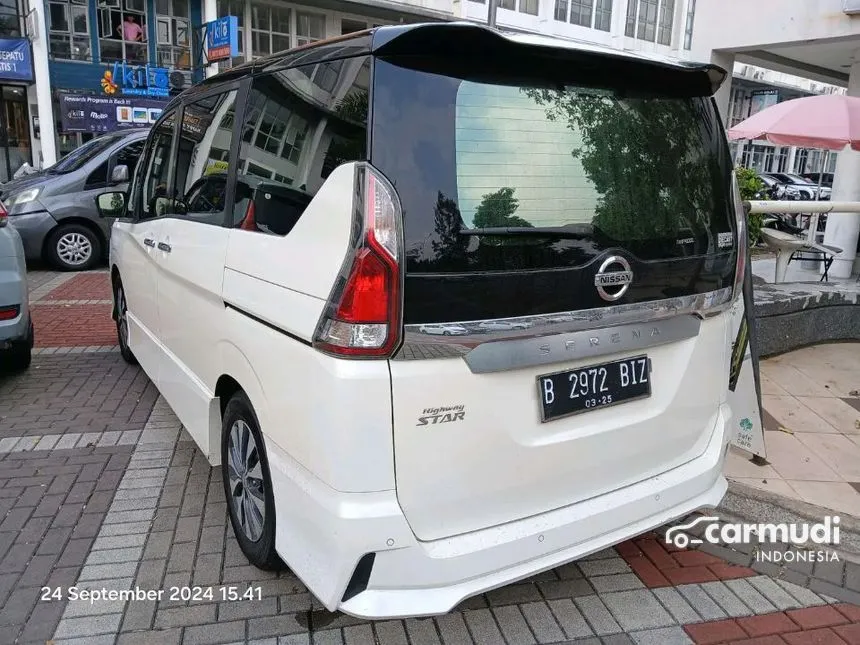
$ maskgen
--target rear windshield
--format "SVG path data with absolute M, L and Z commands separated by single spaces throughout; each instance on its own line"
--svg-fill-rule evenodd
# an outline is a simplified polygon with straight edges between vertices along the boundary
M 710 98 L 669 98 L 657 94 L 629 96 L 618 87 L 581 87 L 575 81 L 531 83 L 505 77 L 473 79 L 410 69 L 398 61 L 376 60 L 371 161 L 394 183 L 403 204 L 408 273 L 524 270 L 584 265 L 609 249 L 622 248 L 642 260 L 695 257 L 732 251 L 729 199 L 730 164 L 719 120 Z

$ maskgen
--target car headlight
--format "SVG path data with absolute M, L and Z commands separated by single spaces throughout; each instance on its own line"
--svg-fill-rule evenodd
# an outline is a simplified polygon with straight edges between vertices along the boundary
M 12 207 L 17 205 L 21 205 L 35 201 L 40 192 L 40 188 L 31 188 L 12 195 L 4 201 L 7 207 Z

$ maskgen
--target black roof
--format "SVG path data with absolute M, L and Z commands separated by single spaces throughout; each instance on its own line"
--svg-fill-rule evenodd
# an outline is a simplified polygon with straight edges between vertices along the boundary
M 500 59 L 525 73 L 551 73 L 575 65 L 577 76 L 588 75 L 592 69 L 595 78 L 623 78 L 624 83 L 650 88 L 658 85 L 662 90 L 687 95 L 707 96 L 716 92 L 728 75 L 725 69 L 712 64 L 670 60 L 570 41 L 561 41 L 539 36 L 507 34 L 480 24 L 463 22 L 433 22 L 384 26 L 312 43 L 247 62 L 208 78 L 193 87 L 202 88 L 260 72 L 268 72 L 295 66 L 361 55 L 373 54 L 379 56 L 409 56 L 413 65 L 423 60 L 450 60 L 453 66 L 468 66 L 473 73 L 475 66 L 492 66 L 497 70 Z

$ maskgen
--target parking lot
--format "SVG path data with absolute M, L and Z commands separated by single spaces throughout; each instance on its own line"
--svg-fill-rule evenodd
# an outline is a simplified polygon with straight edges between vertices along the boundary
M 30 281 L 37 349 L 31 368 L 21 375 L 0 377 L 0 511 L 0 643 L 161 644 L 179 643 L 404 644 L 650 643 L 654 644 L 740 642 L 751 644 L 860 643 L 860 608 L 809 590 L 810 576 L 775 579 L 749 568 L 749 553 L 724 554 L 731 563 L 708 553 L 667 548 L 657 534 L 649 534 L 536 577 L 469 600 L 443 617 L 372 623 L 325 611 L 289 571 L 274 575 L 248 565 L 228 525 L 219 469 L 211 469 L 143 372 L 124 363 L 115 345 L 107 271 L 67 274 L 33 270 Z M 818 582 L 829 580 L 835 595 L 860 573 L 855 564 L 826 564 L 808 572 Z M 131 599 L 120 595 L 123 590 L 137 590 Z M 79 589 L 96 592 L 85 599 Z

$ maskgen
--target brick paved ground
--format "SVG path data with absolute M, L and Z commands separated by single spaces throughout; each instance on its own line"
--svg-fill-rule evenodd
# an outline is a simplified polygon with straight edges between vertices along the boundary
M 132 446 L 7 453 L 0 456 L 0 516 L 4 516 L 0 525 L 0 642 L 45 643 L 54 633 L 64 608 L 64 602 L 40 600 L 42 586 L 66 586 L 74 583 L 99 530 L 120 478 L 128 462 Z
M 775 578 L 752 569 L 753 553 L 713 547 L 711 553 L 670 548 L 658 533 L 651 533 L 528 580 L 472 598 L 448 615 L 429 619 L 368 622 L 325 611 L 292 573 L 268 574 L 249 566 L 229 528 L 219 469 L 211 469 L 143 373 L 123 363 L 107 334 L 87 321 L 98 321 L 110 296 L 104 271 L 85 274 L 31 275 L 36 310 L 42 309 L 43 322 L 54 308 L 64 309 L 69 334 L 60 327 L 27 373 L 0 382 L 0 643 L 44 643 L 50 638 L 55 645 L 119 645 L 218 643 L 367 645 L 530 645 L 536 643 L 640 644 L 717 643 L 780 645 L 860 643 L 860 608 L 837 601 L 849 579 L 860 579 L 860 568 L 850 563 L 810 567 L 808 574 Z M 161 600 L 70 601 L 66 592 L 61 599 L 38 600 L 41 587 L 165 590 Z M 224 600 L 223 588 L 258 589 L 262 600 Z M 170 599 L 170 588 L 199 587 L 195 600 Z

